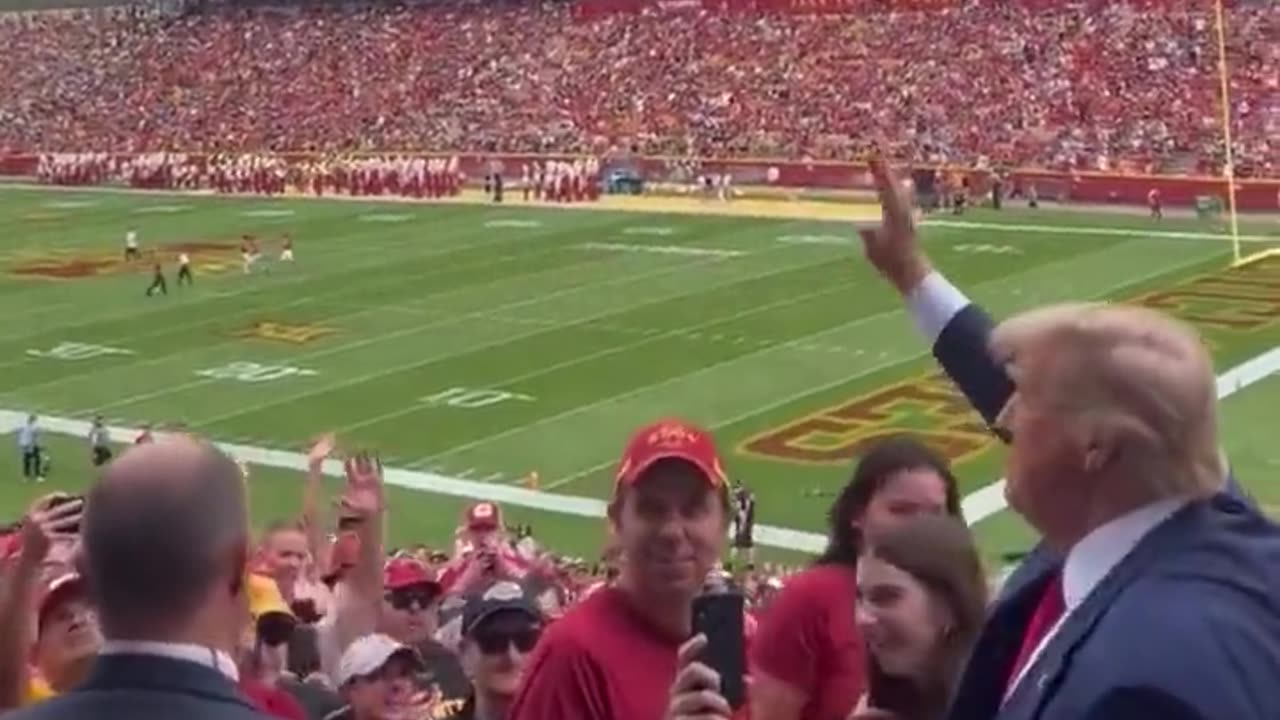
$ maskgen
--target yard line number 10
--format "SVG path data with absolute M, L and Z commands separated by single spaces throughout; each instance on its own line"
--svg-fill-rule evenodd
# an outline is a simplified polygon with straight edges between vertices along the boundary
M 463 387 L 452 387 L 432 395 L 421 398 L 421 402 L 434 406 L 444 406 L 462 409 L 476 409 L 513 401 L 534 401 L 533 397 L 528 395 L 506 391 L 489 389 L 479 389 Z

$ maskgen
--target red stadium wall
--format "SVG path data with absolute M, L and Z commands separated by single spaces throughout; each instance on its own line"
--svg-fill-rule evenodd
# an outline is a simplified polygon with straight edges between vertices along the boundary
M 1085 172 L 1073 173 L 1023 169 L 1011 171 L 1008 192 L 1034 183 L 1041 199 L 1069 202 L 1145 205 L 1149 189 L 1159 188 L 1164 204 L 1171 206 L 1192 206 L 1199 196 L 1217 196 L 1225 200 L 1227 192 L 1226 182 L 1220 178 L 1188 176 L 1164 176 Z M 727 160 L 701 159 L 694 163 L 699 173 L 731 173 L 735 185 L 774 185 L 782 187 L 839 190 L 871 190 L 871 182 L 865 164 L 854 163 L 759 160 Z M 459 156 L 461 169 L 470 178 L 481 177 L 497 165 L 507 177 L 518 177 L 522 165 L 533 161 L 572 160 L 574 156 L 528 155 L 508 155 L 502 156 L 466 154 Z M 671 182 L 675 177 L 674 166 L 690 164 L 686 159 L 654 157 L 614 157 L 601 161 L 605 173 L 625 167 L 649 182 Z M 1280 179 L 1237 181 L 1237 206 L 1241 211 L 1280 211 Z M 36 174 L 37 156 L 30 154 L 0 155 L 0 176 L 32 176 Z M 984 194 L 989 190 L 989 171 L 967 171 L 973 192 Z M 307 153 L 283 154 L 291 163 L 319 159 Z M 771 169 L 777 170 L 777 179 L 770 183 Z M 199 162 L 202 156 L 193 154 L 187 156 Z

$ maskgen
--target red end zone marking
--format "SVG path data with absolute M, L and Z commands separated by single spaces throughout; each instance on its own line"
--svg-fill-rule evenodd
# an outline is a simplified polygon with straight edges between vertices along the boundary
M 948 379 L 939 372 L 894 384 L 844 403 L 828 407 L 781 427 L 753 436 L 739 445 L 738 452 L 753 456 L 806 464 L 845 464 L 860 455 L 866 446 L 891 436 L 910 433 L 954 463 L 965 461 L 989 447 L 994 441 L 982 420 Z

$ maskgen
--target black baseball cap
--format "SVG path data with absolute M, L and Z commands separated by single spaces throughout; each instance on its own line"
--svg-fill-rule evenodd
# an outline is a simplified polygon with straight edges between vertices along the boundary
M 536 623 L 542 623 L 543 617 L 537 605 L 522 585 L 509 581 L 501 581 L 491 585 L 484 590 L 469 597 L 463 607 L 461 632 L 465 636 L 470 635 L 480 623 L 498 613 L 505 612 L 520 612 Z

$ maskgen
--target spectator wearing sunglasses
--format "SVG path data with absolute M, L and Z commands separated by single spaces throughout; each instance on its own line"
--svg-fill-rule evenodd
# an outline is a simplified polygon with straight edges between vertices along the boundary
M 446 701 L 455 700 L 460 703 L 470 694 L 470 685 L 457 656 L 453 651 L 436 640 L 443 591 L 433 571 L 414 557 L 396 557 L 385 564 L 383 576 L 384 594 L 379 622 L 379 630 L 399 642 L 415 649 L 422 661 L 424 671 L 420 677 L 420 688 L 439 695 Z
M 360 637 L 349 646 L 342 655 L 334 678 L 347 706 L 328 716 L 325 720 L 391 720 L 395 718 L 416 717 L 420 698 L 416 685 L 416 677 L 423 669 L 422 659 L 412 647 L 398 642 L 385 634 L 377 633 Z
M 528 658 L 541 635 L 544 620 L 535 601 L 525 588 L 513 582 L 502 581 L 494 584 L 482 592 L 468 598 L 462 612 L 462 640 L 460 646 L 463 665 L 470 680 L 472 690 L 465 703 L 440 716 L 454 720 L 504 720 L 522 680 Z
M 240 689 L 260 711 L 272 717 L 288 720 L 306 720 L 306 712 L 297 699 L 279 685 L 286 663 L 286 649 L 298 621 L 286 604 L 274 579 L 266 575 L 250 574 L 247 585 L 252 622 L 242 636 L 238 661 Z

